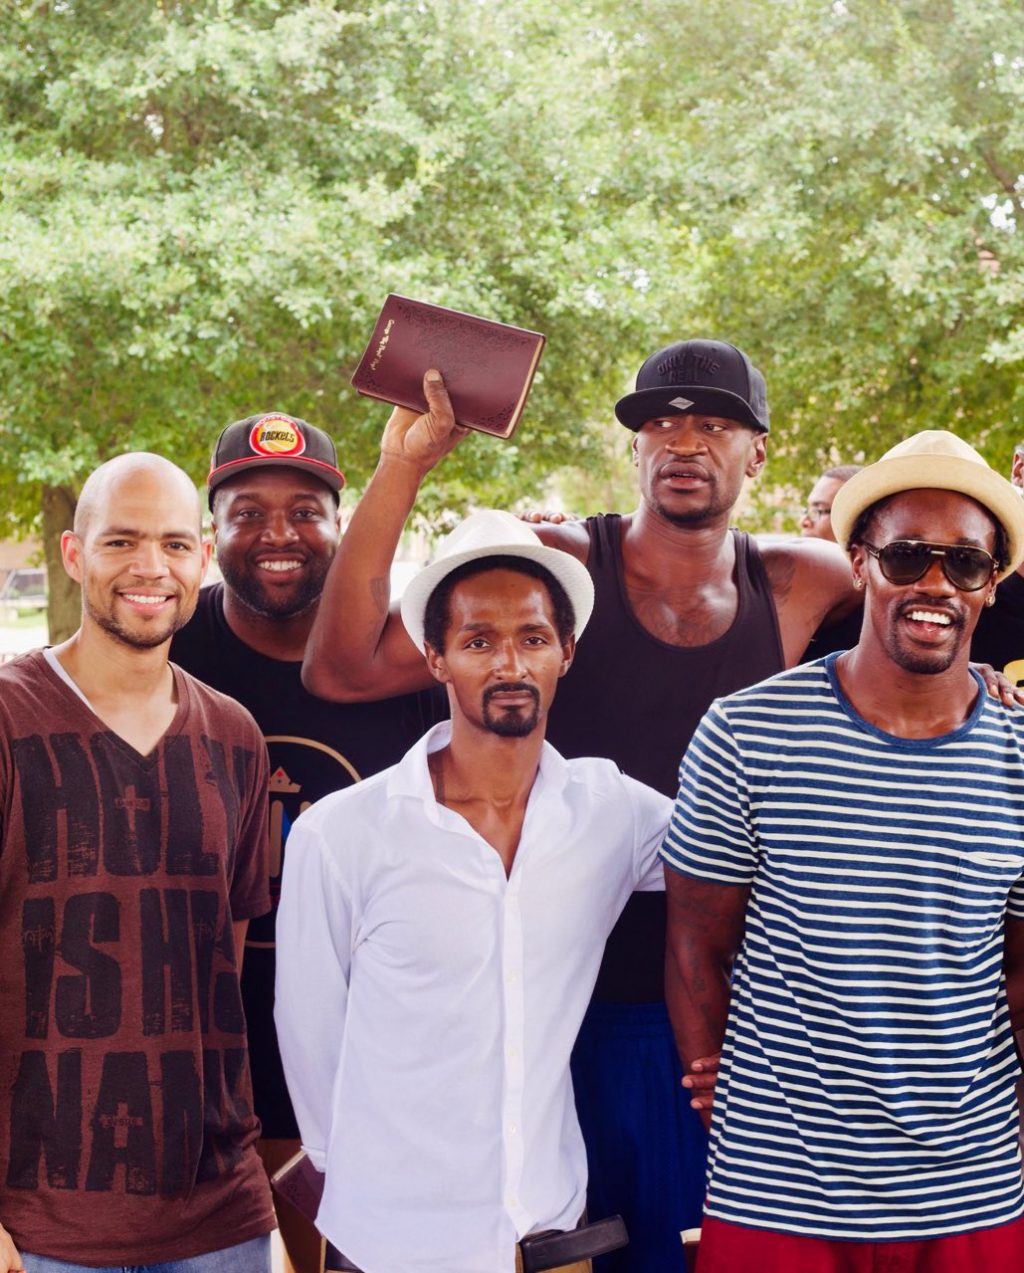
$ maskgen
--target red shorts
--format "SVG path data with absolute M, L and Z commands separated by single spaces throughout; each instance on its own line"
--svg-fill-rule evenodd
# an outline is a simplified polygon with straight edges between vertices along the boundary
M 911 1241 L 876 1242 L 836 1241 L 764 1231 L 706 1217 L 702 1224 L 697 1273 L 883 1273 L 1016 1273 L 1024 1268 L 1024 1219 L 988 1229 L 958 1235 Z

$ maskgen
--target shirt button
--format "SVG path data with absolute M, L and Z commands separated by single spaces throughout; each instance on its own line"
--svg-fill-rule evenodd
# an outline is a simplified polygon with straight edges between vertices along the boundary
M 518 1131 L 517 1124 L 513 1123 L 509 1125 L 509 1133 L 514 1136 Z

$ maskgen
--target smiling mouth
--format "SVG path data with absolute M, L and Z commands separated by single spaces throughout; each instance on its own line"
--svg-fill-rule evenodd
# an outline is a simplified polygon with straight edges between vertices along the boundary
M 295 559 L 265 559 L 257 562 L 258 569 L 271 573 L 285 574 L 301 569 L 304 563 Z
M 946 612 L 922 609 L 918 608 L 908 612 L 906 616 L 911 621 L 945 627 L 952 626 L 954 622 L 953 618 Z
M 123 592 L 118 594 L 124 599 L 134 604 L 155 607 L 171 600 L 170 594 L 144 594 Z

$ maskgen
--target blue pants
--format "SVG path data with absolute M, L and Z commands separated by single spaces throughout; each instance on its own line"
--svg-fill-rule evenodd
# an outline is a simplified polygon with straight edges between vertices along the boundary
M 589 1169 L 588 1214 L 592 1221 L 614 1214 L 622 1214 L 630 1237 L 629 1247 L 594 1260 L 594 1273 L 685 1273 L 680 1230 L 700 1225 L 705 1191 L 707 1135 L 699 1115 L 689 1107 L 689 1096 L 680 1085 L 682 1073 L 664 1004 L 592 1003 L 583 1022 L 571 1062 L 577 1110 L 587 1149 Z
M 267 1235 L 230 1247 L 189 1258 L 145 1265 L 118 1265 L 99 1269 L 22 1252 L 26 1273 L 271 1273 L 270 1237 Z

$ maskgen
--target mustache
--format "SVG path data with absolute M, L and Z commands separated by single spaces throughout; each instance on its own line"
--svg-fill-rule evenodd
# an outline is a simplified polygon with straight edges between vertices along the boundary
M 504 682 L 489 686 L 485 689 L 482 703 L 486 704 L 495 696 L 502 693 L 525 693 L 530 695 L 537 704 L 539 704 L 539 692 L 535 686 L 525 683 Z

